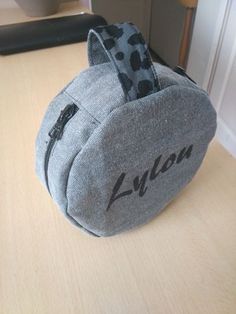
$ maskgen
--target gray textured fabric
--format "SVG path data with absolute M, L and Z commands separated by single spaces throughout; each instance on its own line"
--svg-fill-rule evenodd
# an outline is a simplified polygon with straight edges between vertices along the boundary
M 56 121 L 64 123 L 64 130 L 53 144 L 47 164 L 48 186 L 51 195 L 67 218 L 76 225 L 93 234 L 100 236 L 110 236 L 140 225 L 148 221 L 163 209 L 193 177 L 201 164 L 207 150 L 208 145 L 214 135 L 216 127 L 216 114 L 206 93 L 188 79 L 177 74 L 168 68 L 154 63 L 156 73 L 159 79 L 160 91 L 139 99 L 128 102 L 112 64 L 106 62 L 89 68 L 81 73 L 56 96 L 49 106 L 41 125 L 36 141 L 36 172 L 43 184 L 47 187 L 45 172 L 46 157 L 51 139 L 49 135 L 50 130 L 58 131 Z M 65 106 L 75 104 L 79 108 L 72 117 L 64 116 L 68 121 L 59 119 Z
M 36 172 L 45 186 L 44 167 L 44 158 L 49 138 L 48 132 L 67 103 L 73 102 L 78 105 L 79 110 L 66 126 L 62 139 L 56 143 L 49 164 L 49 182 L 52 196 L 67 217 L 75 223 L 100 236 L 109 236 L 144 223 L 160 212 L 191 179 L 199 167 L 207 149 L 208 144 L 215 133 L 216 123 L 216 117 L 215 112 L 205 92 L 201 91 L 196 85 L 165 67 L 155 63 L 156 72 L 159 76 L 162 90 L 158 93 L 129 103 L 125 103 L 124 94 L 111 65 L 107 63 L 89 68 L 77 76 L 66 89 L 53 100 L 48 109 L 41 126 L 36 143 Z M 106 211 L 113 187 L 121 173 L 126 173 L 120 192 L 133 189 L 132 180 L 137 176 L 142 176 L 145 171 L 149 169 L 149 176 L 156 158 L 161 154 L 159 170 L 170 154 L 174 153 L 178 154 L 183 148 L 193 145 L 191 156 L 178 164 L 174 163 L 169 170 L 161 174 L 154 180 L 147 179 L 146 185 L 148 189 L 142 197 L 136 192 L 116 200 L 108 211 Z

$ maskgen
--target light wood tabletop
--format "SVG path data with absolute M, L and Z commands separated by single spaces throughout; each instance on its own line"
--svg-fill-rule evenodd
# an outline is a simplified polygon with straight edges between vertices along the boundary
M 194 179 L 160 215 L 144 226 L 129 232 L 110 238 L 95 238 L 85 234 L 68 222 L 60 212 L 36 177 L 34 169 L 34 142 L 42 118 L 49 102 L 78 72 L 87 67 L 86 43 L 76 44 L 0 57 L 0 141 L 1 145 L 0 168 L 0 314 L 7 314 L 106 314 L 194 314 L 236 314 L 236 160 L 215 141 L 211 145 L 203 164 Z

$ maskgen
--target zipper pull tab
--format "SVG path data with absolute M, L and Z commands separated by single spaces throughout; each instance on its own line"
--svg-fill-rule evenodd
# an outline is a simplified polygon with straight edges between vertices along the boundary
M 62 138 L 64 128 L 66 124 L 75 114 L 78 110 L 78 107 L 74 104 L 69 104 L 62 110 L 59 117 L 56 122 L 53 126 L 51 130 L 49 131 L 48 135 L 52 138 L 59 140 Z

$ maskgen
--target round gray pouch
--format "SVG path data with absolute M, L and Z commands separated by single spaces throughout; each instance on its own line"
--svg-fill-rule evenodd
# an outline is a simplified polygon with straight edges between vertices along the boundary
M 88 51 L 90 68 L 79 75 L 51 102 L 43 121 L 36 142 L 36 172 L 66 216 L 76 225 L 92 234 L 99 236 L 110 236 L 147 222 L 163 209 L 191 180 L 200 166 L 207 150 L 208 145 L 215 133 L 216 125 L 216 114 L 207 94 L 191 81 L 159 65 L 153 64 L 147 47 L 141 34 L 132 23 L 124 23 L 107 26 L 102 26 L 90 31 L 88 38 Z

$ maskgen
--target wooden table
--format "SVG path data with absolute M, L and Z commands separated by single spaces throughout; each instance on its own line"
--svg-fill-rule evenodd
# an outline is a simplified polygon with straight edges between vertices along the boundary
M 34 141 L 48 103 L 59 90 L 80 71 L 87 67 L 86 44 L 81 43 L 4 57 L 0 57 L 0 141 L 1 145 L 0 168 L 0 314 L 7 314 L 79 314 L 144 314 L 148 313 L 159 314 L 236 314 L 236 161 L 216 141 L 212 144 L 200 170 L 192 182 L 161 215 L 143 227 L 111 238 L 94 238 L 82 233 L 68 222 L 59 211 L 37 179 L 34 170 Z

